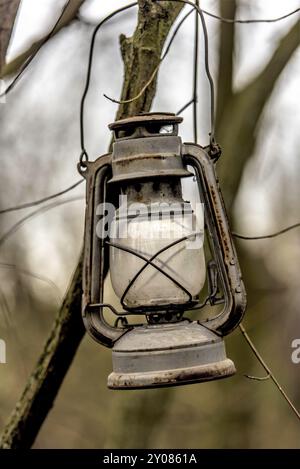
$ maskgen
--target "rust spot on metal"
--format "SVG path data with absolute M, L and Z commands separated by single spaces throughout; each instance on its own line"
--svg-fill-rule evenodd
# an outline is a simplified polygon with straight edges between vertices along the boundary
M 227 228 L 227 224 L 225 220 L 224 219 L 224 215 L 220 212 L 219 207 L 219 203 L 217 191 L 215 189 L 213 185 L 210 185 L 209 187 L 215 213 L 217 222 L 218 222 L 217 227 L 218 227 L 221 240 L 224 251 L 224 255 L 226 256 L 226 259 L 231 258 L 231 246 L 230 241 L 228 238 L 227 232 L 228 232 Z
M 118 158 L 118 162 L 117 160 L 118 165 L 126 167 L 136 160 L 141 161 L 145 160 L 149 160 L 149 158 L 153 158 L 156 160 L 165 160 L 169 157 L 176 157 L 176 154 L 169 153 L 167 154 L 140 154 L 124 158 Z

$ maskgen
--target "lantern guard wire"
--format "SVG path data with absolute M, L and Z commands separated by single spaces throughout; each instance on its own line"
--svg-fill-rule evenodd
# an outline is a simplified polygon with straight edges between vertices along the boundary
M 106 244 L 114 248 L 116 248 L 129 253 L 145 261 L 145 263 L 135 275 L 126 288 L 121 298 L 121 303 L 124 309 L 136 310 L 141 309 L 141 311 L 145 311 L 145 308 L 137 308 L 139 309 L 128 308 L 124 302 L 126 295 L 138 278 L 149 264 L 170 280 L 179 288 L 187 294 L 189 298 L 188 304 L 193 304 L 193 299 L 191 293 L 180 283 L 156 264 L 153 261 L 157 256 L 166 251 L 172 247 L 182 242 L 187 240 L 191 237 L 195 236 L 195 233 L 181 238 L 168 244 L 168 245 L 158 251 L 148 259 L 143 255 L 139 253 L 133 249 L 123 246 L 117 243 L 113 243 L 109 241 L 106 241 Z M 179 305 L 167 305 L 168 309 L 175 307 Z M 163 307 L 158 306 L 159 310 Z M 153 306 L 151 306 L 151 310 L 153 310 Z
M 155 258 L 172 247 L 176 246 L 178 244 L 202 233 L 203 232 L 196 232 L 181 238 L 170 243 L 158 251 L 148 259 L 144 256 L 132 249 L 110 241 L 105 242 L 106 245 L 122 250 L 136 256 L 145 261 L 144 265 L 140 268 L 128 284 L 123 293 L 120 302 L 125 311 L 123 312 L 118 312 L 110 303 L 100 303 L 87 305 L 90 307 L 108 307 L 113 313 L 119 317 L 138 314 L 146 314 L 150 310 L 151 312 L 160 311 L 175 310 L 178 314 L 182 313 L 180 317 L 184 314 L 185 311 L 192 311 L 199 310 L 206 306 L 209 302 L 212 304 L 219 304 L 224 302 L 224 298 L 218 298 L 215 303 L 214 298 L 217 294 L 218 290 L 218 283 L 214 285 L 212 290 L 202 303 L 193 300 L 191 293 L 181 284 L 163 270 L 163 269 L 153 262 Z M 131 288 L 143 272 L 150 264 L 153 267 L 168 278 L 189 296 L 189 301 L 183 304 L 172 304 L 147 307 L 143 306 L 136 308 L 129 308 L 125 302 L 125 298 Z M 133 327 L 130 325 L 124 323 L 124 327 Z

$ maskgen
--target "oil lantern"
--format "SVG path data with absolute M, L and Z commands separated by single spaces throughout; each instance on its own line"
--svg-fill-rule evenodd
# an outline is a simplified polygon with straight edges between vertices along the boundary
M 245 312 L 246 296 L 239 265 L 215 169 L 216 158 L 209 148 L 190 143 L 184 144 L 178 134 L 178 126 L 183 118 L 167 113 L 148 113 L 117 121 L 109 125 L 114 137 L 113 150 L 92 162 L 88 161 L 78 168 L 87 181 L 82 314 L 87 332 L 99 343 L 112 349 L 113 372 L 108 376 L 108 387 L 112 389 L 131 389 L 181 385 L 218 379 L 233 375 L 235 371 L 234 363 L 226 356 L 224 337 L 237 327 Z M 110 276 L 111 286 L 119 300 L 121 307 L 112 306 L 106 299 L 104 281 L 106 276 Z M 187 200 L 183 189 L 193 186 L 197 189 L 194 204 Z

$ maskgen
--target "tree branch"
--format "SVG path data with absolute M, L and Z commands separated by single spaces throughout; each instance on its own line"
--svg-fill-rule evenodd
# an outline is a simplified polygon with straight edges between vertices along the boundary
M 81 296 L 82 266 L 80 261 L 77 267 L 71 284 L 40 358 L 32 374 L 29 379 L 22 396 L 17 404 L 3 433 L 0 444 L 0 448 L 30 448 L 34 441 L 36 436 L 52 405 L 84 334 L 84 328 L 81 316 Z M 125 71 L 122 96 L 127 98 L 134 94 L 148 79 L 159 62 L 162 49 L 169 30 L 182 8 L 182 4 L 174 7 L 169 1 L 163 5 L 153 4 L 152 0 L 139 0 L 139 14 L 137 27 L 132 38 L 121 37 L 121 48 Z M 156 90 L 156 81 L 154 81 L 145 92 L 144 96 L 129 105 L 120 105 L 116 116 L 120 118 L 149 110 Z
M 227 103 L 227 107 L 224 111 L 222 120 L 219 126 L 218 133 L 218 140 L 221 144 L 226 155 L 223 161 L 220 161 L 218 172 L 221 180 L 224 197 L 228 208 L 231 209 L 241 181 L 242 175 L 246 162 L 252 155 L 256 145 L 258 124 L 264 108 L 269 99 L 282 72 L 290 59 L 300 44 L 299 35 L 300 21 L 297 21 L 294 25 L 281 40 L 276 50 L 264 69 L 246 88 L 232 96 L 231 100 Z M 234 171 L 231 169 L 234 165 Z
M 7 49 L 10 39 L 13 28 L 16 15 L 18 8 L 19 8 L 20 0 L 10 0 L 9 2 L 1 3 L 0 6 L 0 72 L 5 63 L 5 58 Z
M 44 37 L 39 40 L 35 42 L 24 52 L 18 56 L 13 60 L 9 63 L 5 65 L 1 69 L 1 74 L 0 78 L 16 73 L 19 69 L 26 61 L 28 59 L 36 53 L 46 40 L 49 33 L 47 32 Z M 60 31 L 64 27 L 71 23 L 70 22 L 76 18 L 79 9 L 85 0 L 69 0 L 68 4 L 64 8 L 63 13 L 59 21 L 54 29 L 51 34 L 51 38 Z
M 175 5 L 171 2 L 159 3 L 153 2 L 149 0 L 139 0 L 139 6 L 138 25 L 132 37 L 127 38 L 123 35 L 120 36 L 120 43 L 122 56 L 124 64 L 124 78 L 121 96 L 121 100 L 128 100 L 137 95 L 140 90 L 149 80 L 157 66 L 159 66 L 162 49 L 170 29 L 177 16 L 183 7 L 183 5 Z M 156 91 L 157 75 L 140 98 L 130 103 L 120 105 L 116 117 L 116 119 L 135 115 L 142 111 L 146 112 L 149 111 Z
M 85 332 L 81 316 L 81 296 L 82 292 L 81 281 L 82 259 L 81 259 L 74 274 L 72 281 L 63 303 L 58 313 L 51 332 L 47 340 L 43 351 L 34 370 L 29 379 L 23 393 L 12 414 L 2 434 L 0 444 L 0 449 L 27 449 L 31 447 L 42 424 L 52 406 L 53 402 Z
M 232 86 L 233 84 L 234 49 L 235 39 L 235 24 L 233 23 L 229 24 L 221 21 L 220 28 L 219 59 L 218 70 L 217 95 L 216 126 L 216 131 L 218 134 L 218 128 L 222 120 L 224 110 L 226 110 L 227 104 L 231 100 L 233 92 Z M 226 18 L 235 19 L 237 9 L 236 0 L 228 0 L 226 1 L 220 1 L 220 16 Z

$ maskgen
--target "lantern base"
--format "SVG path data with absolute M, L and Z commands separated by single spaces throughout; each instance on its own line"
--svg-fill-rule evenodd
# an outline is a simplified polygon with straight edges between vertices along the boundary
M 185 320 L 174 324 L 147 325 L 136 327 L 125 334 L 116 342 L 112 350 L 113 364 L 113 371 L 108 378 L 108 388 L 113 389 L 128 389 L 151 388 L 175 386 L 220 379 L 233 375 L 236 370 L 233 362 L 226 357 L 225 346 L 223 339 L 212 331 L 197 323 Z

